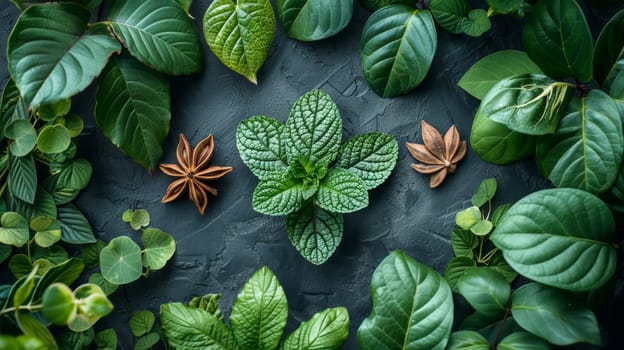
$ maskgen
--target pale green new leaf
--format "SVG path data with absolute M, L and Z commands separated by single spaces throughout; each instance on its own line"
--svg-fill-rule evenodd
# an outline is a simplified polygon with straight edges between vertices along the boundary
M 347 213 L 356 211 L 366 207 L 368 204 L 368 195 L 366 187 L 363 181 L 355 174 L 348 170 L 340 168 L 333 168 L 320 185 L 316 197 L 316 204 L 327 211 L 339 213 Z
M 446 350 L 491 350 L 488 341 L 480 334 L 474 331 L 464 330 L 460 331 L 456 331 L 451 334 L 449 340 Z
M 214 0 L 204 14 L 203 23 L 204 37 L 212 52 L 229 68 L 242 75 L 255 84 L 257 83 L 257 73 L 267 57 L 275 32 L 275 19 L 272 6 L 269 0 Z
M 68 129 L 64 126 L 59 124 L 47 125 L 40 130 L 37 139 L 37 148 L 40 152 L 51 154 L 64 152 L 71 145 L 71 136 Z
M 199 309 L 194 309 L 186 306 L 181 303 L 171 303 L 161 305 L 160 310 L 161 324 L 164 335 L 170 345 L 176 348 L 182 349 L 225 350 L 234 350 L 238 349 L 235 339 L 230 329 L 220 320 L 211 314 Z
M 307 205 L 302 210 L 289 214 L 286 218 L 286 226 L 289 238 L 291 242 L 304 258 L 314 264 L 319 265 L 325 262 L 334 253 L 341 241 L 343 233 L 343 218 L 342 214 L 329 212 L 315 205 Z
M 285 215 L 297 211 L 302 207 L 303 201 L 303 194 L 304 188 L 303 184 L 296 182 L 288 177 L 287 169 L 282 169 L 268 175 L 265 179 L 260 181 L 254 191 L 252 199 L 252 205 L 255 210 L 261 213 L 269 215 Z
M 100 267 L 103 277 L 107 280 L 115 284 L 127 284 L 139 278 L 142 272 L 141 251 L 140 247 L 130 238 L 126 236 L 119 236 L 110 241 L 108 245 L 101 250 L 100 255 Z
M 348 337 L 349 329 L 349 317 L 347 309 L 343 307 L 337 307 L 324 310 L 313 315 L 311 319 L 303 323 L 293 332 L 286 337 L 280 349 L 285 350 L 336 350 L 341 349 Z
M 353 0 L 277 0 L 276 4 L 279 18 L 283 26 L 289 37 L 303 41 L 312 41 L 321 40 L 332 36 L 343 30 L 350 22 L 353 12 Z
M 287 166 L 286 162 L 285 151 L 281 145 L 280 138 L 285 127 L 282 123 L 275 119 L 263 116 L 255 116 L 244 120 L 238 125 L 236 133 L 236 143 L 240 156 L 242 160 L 252 173 L 260 179 L 264 179 L 276 170 Z
M 27 220 L 21 215 L 15 212 L 9 212 L 7 211 L 2 214 L 0 218 L 0 243 L 13 246 L 20 247 L 24 245 L 29 240 L 29 229 Z
M 42 298 L 42 307 L 43 305 L 42 314 L 47 320 L 56 325 L 66 325 L 76 316 L 77 310 L 77 306 L 74 300 L 74 296 L 72 290 L 67 285 L 60 283 L 55 283 L 46 288 Z
M 499 342 L 497 346 L 497 350 L 550 350 L 549 344 L 544 340 L 530 333 L 526 332 L 515 332 L 505 337 Z
M 142 235 L 142 240 L 144 248 L 142 259 L 143 265 L 150 270 L 158 270 L 163 268 L 176 251 L 176 244 L 174 238 L 169 234 L 164 232 L 159 229 L 150 227 L 145 229 Z

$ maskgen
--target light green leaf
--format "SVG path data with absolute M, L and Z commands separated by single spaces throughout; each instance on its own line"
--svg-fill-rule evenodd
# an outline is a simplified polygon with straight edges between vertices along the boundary
M 341 241 L 343 233 L 343 216 L 338 213 L 332 213 L 314 205 L 307 205 L 302 210 L 289 214 L 286 218 L 286 226 L 289 238 L 291 242 L 304 258 L 314 264 L 319 265 L 323 263 L 333 255 Z
M 490 7 L 490 11 L 496 14 L 517 14 L 520 9 L 520 12 L 525 5 L 525 0 L 487 0 L 487 2 Z
M 89 275 L 88 283 L 91 283 L 96 285 L 100 287 L 104 293 L 104 294 L 108 296 L 115 292 L 118 288 L 119 286 L 116 284 L 112 283 L 107 280 L 99 273 L 96 272 Z
M 488 341 L 480 334 L 474 331 L 468 331 L 464 330 L 462 331 L 458 331 L 451 333 L 449 341 L 446 350 L 491 350 Z
M 593 54 L 593 67 L 596 80 L 601 83 L 610 75 L 616 62 L 620 59 L 624 48 L 624 37 L 620 34 L 624 32 L 624 10 L 619 10 L 607 23 L 603 28 L 596 42 Z
M 624 137 L 622 131 L 622 124 L 617 107 L 610 97 L 600 90 L 594 89 L 585 96 L 579 99 L 574 99 L 570 106 L 569 113 L 562 118 L 555 134 L 551 137 L 540 139 L 537 146 L 536 157 L 538 164 L 545 175 L 556 187 L 569 187 L 581 189 L 591 193 L 598 194 L 607 191 L 615 181 L 617 176 L 624 151 Z
M 128 55 L 124 55 L 113 57 L 98 80 L 98 88 L 96 96 L 95 119 L 102 131 L 116 146 L 129 155 L 136 161 L 150 170 L 155 168 L 162 154 L 161 145 L 167 136 L 171 117 L 170 108 L 169 83 L 161 74 L 151 70 L 138 62 Z M 133 4 L 152 3 L 152 1 L 146 2 L 131 2 Z M 166 11 L 168 7 L 163 7 L 159 12 Z
M 257 73 L 267 57 L 275 32 L 275 19 L 271 3 L 267 0 L 214 0 L 204 14 L 203 23 L 204 37 L 212 52 L 229 68 L 245 77 L 253 83 L 257 84 Z
M 449 285 L 453 291 L 458 293 L 457 285 L 458 281 L 464 274 L 467 270 L 476 267 L 476 261 L 471 257 L 463 256 L 459 256 L 452 259 L 449 263 L 445 271 L 444 277 L 445 277 Z
M 505 337 L 499 342 L 497 346 L 497 350 L 550 350 L 550 347 L 548 343 L 542 339 L 536 336 L 526 332 L 515 332 Z
M 57 207 L 58 214 L 57 219 L 61 227 L 62 235 L 61 240 L 67 243 L 74 244 L 83 244 L 96 242 L 91 226 L 86 218 L 78 208 L 72 204 L 68 204 L 64 205 L 61 205 Z
M 458 291 L 477 312 L 488 317 L 502 316 L 504 313 L 511 294 L 511 290 L 510 285 L 502 275 L 493 270 L 481 267 L 482 268 L 473 268 L 466 270 L 462 276 L 458 279 L 457 284 Z
M 68 98 L 85 89 L 100 73 L 111 55 L 121 49 L 121 45 L 107 33 L 93 29 L 86 31 L 91 13 L 80 5 L 69 3 L 50 3 L 30 7 L 22 13 L 15 25 L 8 40 L 8 64 L 10 72 L 20 90 L 25 103 L 33 108 Z
M 34 204 L 37 186 L 37 179 L 35 163 L 32 154 L 28 154 L 23 157 L 10 157 L 8 180 L 8 188 L 11 195 L 29 204 Z
M 448 284 L 437 272 L 406 255 L 400 251 L 394 251 L 380 263 L 373 274 L 371 284 L 373 307 L 372 313 L 360 325 L 357 336 L 359 346 L 363 350 L 415 350 L 419 349 L 444 350 L 453 324 L 453 306 L 452 293 Z
M 90 328 L 101 318 L 107 315 L 113 310 L 113 306 L 99 286 L 92 284 L 83 284 L 76 289 L 74 293 L 78 307 L 78 312 L 75 318 L 70 321 L 68 325 L 69 329 L 75 332 L 81 332 Z
M 483 115 L 496 122 L 501 123 L 512 130 L 531 135 L 542 135 L 552 133 L 556 130 L 559 120 L 567 108 L 569 99 L 572 95 L 573 90 L 568 83 L 556 82 L 544 75 L 531 74 L 527 75 L 513 76 L 501 81 L 491 88 L 481 102 L 478 113 Z
M 492 231 L 493 227 L 493 225 L 490 221 L 486 220 L 478 220 L 472 227 L 471 225 L 470 231 L 474 234 L 478 236 L 484 236 L 488 234 Z
M 332 36 L 343 30 L 350 22 L 353 12 L 353 0 L 322 0 L 318 1 L 300 0 L 277 0 L 276 5 L 279 18 L 288 36 L 295 39 L 303 41 L 312 41 L 321 40 Z
M 253 174 L 262 180 L 276 170 L 287 166 L 285 159 L 285 151 L 281 144 L 280 139 L 284 129 L 284 125 L 276 119 L 263 116 L 255 116 L 244 120 L 238 125 L 236 133 L 236 143 L 241 159 Z
M 398 4 L 413 5 L 415 1 L 411 0 L 360 0 L 360 2 L 364 4 L 369 10 L 374 11 L 375 11 L 383 7 L 385 7 L 394 4 Z
M 0 227 L 0 243 L 19 247 L 23 246 L 29 239 L 29 232 L 27 219 L 15 212 L 4 212 L 0 218 L 0 223 L 2 227 Z
M 30 258 L 24 254 L 15 254 L 10 258 L 8 265 L 9 269 L 15 278 L 18 279 L 28 275 L 31 271 L 33 267 L 32 262 Z
M 41 247 L 47 248 L 51 246 L 60 240 L 62 235 L 61 228 L 57 220 L 47 217 L 39 216 L 31 221 L 30 226 L 32 230 L 36 232 L 34 238 L 37 245 Z
M 490 201 L 494 196 L 496 192 L 497 188 L 497 183 L 495 178 L 489 178 L 482 181 L 478 188 L 476 192 L 471 198 L 471 202 L 473 206 L 480 207 Z
M 169 234 L 155 228 L 146 228 L 143 233 L 142 240 L 144 248 L 142 260 L 145 267 L 151 270 L 158 270 L 163 268 L 175 252 L 176 246 L 174 238 Z
M 148 211 L 143 209 L 137 209 L 139 210 L 132 211 L 128 222 L 133 230 L 140 230 L 150 225 L 150 221 L 151 219 L 150 215 Z
M 89 161 L 82 158 L 71 160 L 60 172 L 57 181 L 57 187 L 68 188 L 79 190 L 86 188 L 92 175 L 92 167 Z
M 228 350 L 235 350 L 238 348 L 234 337 L 230 329 L 220 320 L 211 314 L 202 310 L 190 308 L 180 303 L 170 303 L 161 305 L 160 310 L 161 324 L 164 335 L 170 345 L 176 348 L 193 349 Z
M 576 1 L 564 0 L 541 0 L 533 7 L 523 30 L 523 41 L 525 49 L 531 59 L 539 65 L 545 74 L 554 78 L 574 77 L 584 82 L 590 82 L 593 76 L 592 65 L 593 42 L 591 32 L 581 8 Z
M 383 183 L 390 175 L 396 164 L 398 156 L 398 145 L 395 139 L 391 135 L 377 132 L 355 136 L 341 146 L 336 166 L 343 168 L 355 174 L 362 179 L 368 191 L 369 190 L 375 188 Z
M 230 321 L 235 339 L 241 350 L 270 350 L 277 349 L 287 320 L 288 308 L 285 294 L 278 280 L 269 268 L 263 267 L 252 275 L 239 293 L 233 305 L 230 317 Z
M 433 60 L 437 45 L 437 35 L 433 19 L 429 11 L 416 9 L 412 7 L 403 5 L 391 5 L 376 11 L 367 21 L 364 27 L 361 40 L 361 58 L 364 77 L 374 92 L 383 97 L 393 97 L 404 94 L 418 86 L 425 78 Z
M 4 88 L 0 97 L 0 138 L 5 138 L 5 127 L 17 119 L 27 119 L 27 114 L 26 107 L 20 96 L 20 92 L 12 79 L 9 79 L 4 86 Z
M 134 346 L 134 350 L 146 350 L 151 349 L 160 341 L 161 337 L 158 333 L 154 332 L 153 332 L 144 336 L 137 338 Z
M 511 312 L 516 322 L 524 329 L 553 344 L 563 346 L 581 342 L 585 342 L 596 345 L 601 345 L 600 333 L 594 313 L 576 300 L 574 296 L 564 291 L 534 283 L 529 283 L 517 289 L 513 295 Z
M 609 280 L 615 271 L 616 259 L 616 250 L 613 245 L 615 238 L 615 225 L 614 220 L 607 206 L 596 197 L 586 192 L 574 189 L 551 189 L 535 192 L 523 198 L 512 206 L 503 218 L 490 237 L 492 242 L 502 251 L 506 261 L 519 273 L 531 279 L 554 287 L 576 291 L 585 291 L 598 288 Z
M 77 310 L 77 306 L 74 300 L 74 295 L 71 289 L 63 283 L 54 283 L 47 288 L 44 293 L 42 299 L 42 303 L 43 307 L 42 311 L 43 315 L 47 320 L 56 325 L 66 325 L 76 316 Z
M 10 154 L 16 157 L 23 157 L 30 153 L 37 144 L 37 134 L 32 124 L 28 120 L 22 119 L 17 119 L 9 123 L 4 130 L 4 135 L 8 138 L 14 140 L 9 146 Z
M 15 314 L 17 323 L 22 332 L 27 336 L 31 336 L 37 338 L 44 343 L 47 350 L 59 350 L 55 339 L 50 330 L 39 321 L 32 315 L 29 313 L 23 312 L 19 312 Z
M 48 270 L 42 277 L 38 283 L 33 294 L 33 300 L 37 300 L 41 298 L 47 288 L 51 285 L 58 282 L 69 286 L 75 282 L 81 275 L 84 270 L 84 264 L 81 259 L 71 258 L 64 262 L 56 265 Z
M 129 321 L 129 325 L 133 335 L 137 337 L 144 335 L 150 332 L 154 325 L 155 320 L 155 316 L 153 312 L 149 310 L 140 310 L 135 312 L 132 316 Z
M 252 201 L 253 208 L 258 212 L 269 215 L 285 215 L 297 211 L 302 207 L 303 201 L 303 184 L 295 182 L 293 179 L 287 178 L 287 169 L 281 169 L 268 175 L 265 179 L 260 181 L 253 194 Z
M 469 230 L 476 224 L 481 220 L 482 216 L 481 212 L 478 207 L 472 206 L 457 213 L 455 217 L 455 224 L 465 230 Z
M 468 13 L 468 17 L 463 19 L 461 23 L 461 28 L 462 32 L 469 36 L 474 37 L 478 37 L 482 35 L 491 29 L 491 23 L 486 11 L 482 9 L 474 9 Z
M 119 236 L 110 241 L 108 245 L 100 251 L 100 267 L 103 277 L 114 284 L 127 284 L 139 278 L 142 272 L 141 251 L 140 247 L 130 238 L 126 236 Z
M 111 2 L 109 12 L 110 26 L 115 34 L 124 44 L 131 54 L 143 63 L 161 72 L 176 75 L 198 72 L 202 66 L 202 52 L 197 31 L 193 22 L 179 5 L 173 1 L 166 0 L 136 1 L 115 0 Z M 144 82 L 147 86 L 150 82 Z M 158 100 L 150 100 L 155 103 Z
M 530 156 L 535 152 L 536 136 L 527 135 L 511 130 L 504 125 L 491 120 L 489 117 L 482 113 L 480 108 L 476 113 L 471 130 L 470 141 L 471 147 L 476 154 L 483 160 L 495 164 L 504 165 Z
M 68 114 L 71 108 L 71 98 L 60 100 L 53 103 L 41 105 L 38 109 L 37 114 L 41 120 L 49 122 L 57 119 L 57 118 Z
M 113 350 L 117 349 L 118 338 L 115 330 L 111 328 L 108 328 L 97 333 L 94 340 L 95 344 L 99 350 Z
M 37 138 L 37 149 L 44 153 L 59 153 L 64 151 L 71 145 L 71 137 L 69 131 L 65 126 L 58 124 L 54 125 L 47 125 L 41 129 Z
M 15 291 L 13 298 L 13 306 L 17 308 L 23 305 L 28 301 L 32 299 L 33 291 L 36 285 L 37 267 L 34 267 L 23 281 Z M 14 288 L 19 284 L 15 283 Z
M 303 323 L 293 332 L 286 337 L 281 347 L 281 350 L 303 350 L 326 349 L 341 349 L 348 337 L 349 331 L 349 317 L 347 309 L 343 307 L 338 307 L 324 310 L 313 315 L 311 319 Z
M 308 161 L 314 164 L 322 160 L 326 165 L 336 159 L 342 137 L 342 120 L 337 107 L 329 95 L 321 90 L 311 90 L 298 99 L 294 105 L 287 120 L 284 139 L 289 164 L 293 164 L 301 159 Z
M 463 33 L 462 27 L 462 23 L 472 9 L 469 3 L 465 0 L 431 0 L 430 5 L 431 12 L 439 26 L 443 29 L 454 34 L 458 34 Z
M 70 137 L 76 137 L 80 135 L 84 128 L 84 122 L 82 118 L 77 115 L 71 113 L 64 116 L 60 117 L 57 121 L 59 125 L 66 127 L 69 133 Z
M 368 204 L 368 195 L 366 187 L 363 181 L 355 174 L 347 170 L 339 168 L 333 168 L 320 185 L 316 197 L 316 204 L 320 207 L 328 211 L 338 213 L 350 213 L 365 208 Z
M 460 257 L 464 256 L 470 258 L 472 258 L 474 254 L 473 251 L 479 244 L 479 239 L 471 232 L 467 230 L 461 229 L 454 229 L 451 234 L 451 246 L 456 257 Z

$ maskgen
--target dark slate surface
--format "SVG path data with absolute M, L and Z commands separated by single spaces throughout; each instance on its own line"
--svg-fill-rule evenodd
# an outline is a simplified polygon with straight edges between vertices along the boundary
M 284 287 L 289 303 L 289 331 L 321 309 L 342 305 L 348 308 L 351 319 L 351 335 L 344 349 L 357 349 L 354 332 L 371 308 L 369 283 L 375 266 L 393 249 L 402 249 L 418 260 L 442 272 L 452 256 L 449 240 L 456 212 L 470 205 L 470 196 L 483 178 L 495 177 L 499 183 L 498 204 L 514 201 L 531 192 L 548 186 L 531 159 L 504 167 L 484 163 L 470 149 L 456 172 L 437 190 L 429 190 L 427 177 L 414 172 L 409 165 L 414 161 L 403 146 L 406 141 L 420 141 L 420 121 L 424 119 L 443 131 L 456 123 L 463 138 L 468 137 L 477 101 L 455 86 L 463 73 L 479 58 L 500 49 L 520 47 L 520 22 L 509 18 L 496 19 L 492 30 L 479 39 L 451 35 L 439 29 L 439 44 L 432 68 L 423 84 L 408 95 L 393 99 L 381 99 L 370 90 L 361 76 L 359 56 L 359 36 L 369 12 L 357 3 L 354 19 L 344 32 L 331 39 L 314 43 L 303 43 L 288 39 L 279 26 L 269 57 L 259 74 L 259 85 L 255 86 L 226 68 L 204 47 L 205 70 L 199 74 L 172 79 L 173 119 L 162 162 L 174 162 L 178 133 L 184 132 L 194 144 L 211 132 L 215 135 L 216 147 L 213 165 L 232 165 L 235 171 L 216 183 L 220 191 L 219 197 L 211 200 L 205 216 L 199 215 L 190 201 L 185 199 L 166 205 L 159 202 L 171 179 L 158 171 L 151 175 L 115 148 L 94 126 L 92 119 L 93 88 L 74 100 L 74 109 L 87 120 L 88 125 L 80 142 L 80 152 L 92 162 L 94 171 L 90 185 L 79 198 L 78 204 L 90 220 L 98 237 L 107 241 L 120 234 L 133 234 L 119 218 L 126 208 L 145 208 L 151 212 L 153 225 L 173 234 L 177 242 L 177 254 L 165 269 L 120 289 L 112 298 L 116 308 L 112 315 L 97 324 L 98 328 L 113 326 L 120 335 L 123 348 L 131 348 L 131 335 L 127 326 L 129 314 L 145 307 L 157 313 L 160 303 L 189 300 L 191 296 L 214 292 L 223 293 L 221 306 L 228 311 L 238 291 L 255 270 L 266 264 L 274 271 Z M 400 144 L 398 165 L 387 182 L 370 193 L 370 207 L 346 216 L 344 238 L 333 257 L 321 267 L 305 262 L 287 239 L 283 218 L 260 215 L 251 209 L 251 195 L 257 181 L 240 160 L 235 143 L 235 128 L 242 118 L 261 114 L 285 120 L 294 101 L 305 92 L 320 87 L 333 97 L 343 116 L 344 138 L 376 130 L 392 134 Z M 4 0 L 0 6 L 0 52 L 6 52 L 6 39 L 19 12 Z M 617 327 L 613 318 L 622 307 L 618 299 L 616 305 L 601 313 L 601 327 Z M 198 30 L 202 16 L 211 1 L 203 0 L 194 2 L 191 12 L 197 18 Z M 608 13 L 592 12 L 588 18 L 594 27 L 608 18 Z M 0 58 L 0 81 L 4 84 L 8 76 L 4 53 Z M 609 348 L 619 348 L 613 337 Z

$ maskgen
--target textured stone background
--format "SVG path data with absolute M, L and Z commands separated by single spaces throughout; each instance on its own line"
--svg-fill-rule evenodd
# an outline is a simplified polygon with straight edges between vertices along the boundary
M 338 36 L 321 42 L 303 43 L 288 39 L 279 25 L 268 59 L 259 74 L 259 85 L 255 86 L 223 66 L 205 46 L 205 69 L 197 75 L 172 78 L 173 118 L 170 135 L 164 145 L 163 162 L 174 162 L 178 133 L 184 132 L 194 144 L 211 132 L 215 135 L 216 149 L 213 165 L 232 165 L 235 171 L 216 183 L 220 191 L 219 197 L 211 200 L 205 216 L 199 215 L 190 201 L 185 199 L 166 205 L 159 201 L 171 179 L 158 171 L 151 175 L 115 148 L 95 127 L 92 118 L 93 88 L 74 99 L 74 110 L 87 120 L 88 125 L 80 142 L 80 152 L 92 162 L 94 170 L 90 185 L 81 195 L 77 203 L 90 220 L 98 237 L 107 240 L 121 234 L 134 235 L 120 217 L 126 208 L 144 208 L 151 212 L 153 225 L 175 235 L 178 252 L 165 269 L 119 289 L 112 298 L 116 308 L 112 315 L 98 323 L 97 327 L 115 326 L 125 349 L 131 348 L 131 335 L 127 326 L 128 314 L 147 307 L 157 313 L 160 303 L 189 300 L 191 296 L 214 292 L 223 293 L 221 306 L 228 311 L 238 291 L 255 270 L 266 264 L 274 271 L 284 287 L 289 303 L 288 332 L 320 309 L 342 305 L 348 308 L 351 319 L 351 335 L 344 349 L 357 349 L 354 332 L 371 308 L 369 285 L 373 269 L 393 249 L 402 249 L 418 260 L 442 272 L 452 256 L 449 240 L 456 212 L 470 205 L 470 196 L 484 177 L 495 177 L 499 184 L 498 204 L 515 201 L 528 193 L 548 186 L 531 159 L 504 167 L 484 163 L 470 149 L 456 172 L 437 190 L 429 190 L 427 177 L 414 172 L 409 165 L 414 161 L 403 146 L 406 141 L 420 141 L 420 121 L 424 119 L 443 131 L 455 123 L 464 139 L 468 137 L 477 101 L 456 86 L 463 73 L 478 59 L 502 48 L 520 48 L 521 22 L 510 18 L 495 19 L 492 30 L 480 38 L 458 37 L 438 29 L 439 44 L 432 68 L 421 86 L 406 96 L 393 99 L 381 99 L 370 90 L 361 76 L 359 54 L 359 37 L 369 12 L 357 3 L 352 23 Z M 240 160 L 235 143 L 235 128 L 242 118 L 261 114 L 285 120 L 294 101 L 305 92 L 320 87 L 332 96 L 343 115 L 344 139 L 361 133 L 378 130 L 392 134 L 401 144 L 396 168 L 386 183 L 370 193 L 370 207 L 346 216 L 343 241 L 332 258 L 322 266 L 314 266 L 300 257 L 287 238 L 283 218 L 264 216 L 251 210 L 251 196 L 257 181 Z M 19 12 L 7 0 L 0 7 L 0 52 L 6 52 L 6 39 Z M 616 329 L 615 316 L 622 308 L 620 299 L 601 312 L 600 320 L 606 336 L 610 327 Z M 202 16 L 210 1 L 196 0 L 191 11 L 200 30 Z M 588 13 L 591 26 L 596 28 L 608 18 L 609 12 L 592 12 Z M 8 78 L 6 59 L 3 53 L 0 57 L 0 83 Z M 610 349 L 620 348 L 614 339 L 608 339 Z

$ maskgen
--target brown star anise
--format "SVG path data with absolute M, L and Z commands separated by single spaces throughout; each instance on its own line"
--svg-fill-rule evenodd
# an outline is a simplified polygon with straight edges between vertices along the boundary
M 412 164 L 412 168 L 418 172 L 424 174 L 432 174 L 430 181 L 430 188 L 434 188 L 440 185 L 444 180 L 448 173 L 454 173 L 458 163 L 466 154 L 467 148 L 466 141 L 460 141 L 460 136 L 455 125 L 448 129 L 444 137 L 433 127 L 423 120 L 422 123 L 422 138 L 424 144 L 406 143 L 407 148 L 413 157 L 423 164 Z
M 178 164 L 160 164 L 159 169 L 167 175 L 179 178 L 171 183 L 168 187 L 162 200 L 163 204 L 172 201 L 178 198 L 188 189 L 189 197 L 194 203 L 198 211 L 203 215 L 208 203 L 208 199 L 207 192 L 216 197 L 218 193 L 217 189 L 204 183 L 203 181 L 219 179 L 232 171 L 232 167 L 226 166 L 208 166 L 214 152 L 214 142 L 212 133 L 202 140 L 193 148 L 192 148 L 184 135 L 180 133 L 176 153 Z

